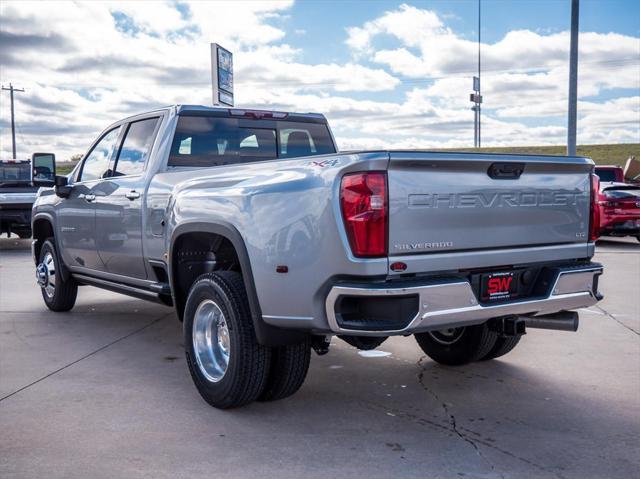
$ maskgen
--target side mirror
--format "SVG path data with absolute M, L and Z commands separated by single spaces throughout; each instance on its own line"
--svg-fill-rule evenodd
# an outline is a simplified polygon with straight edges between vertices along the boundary
M 72 186 L 68 185 L 68 178 L 65 176 L 60 176 L 56 175 L 54 181 L 54 190 L 56 195 L 62 198 L 67 198 L 71 192 Z
M 31 166 L 32 174 L 32 182 L 34 186 L 51 187 L 55 185 L 56 170 L 55 155 L 51 153 L 34 153 L 32 156 Z

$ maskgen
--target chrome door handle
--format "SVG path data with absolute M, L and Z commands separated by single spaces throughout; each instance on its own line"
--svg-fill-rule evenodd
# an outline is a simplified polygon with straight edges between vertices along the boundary
M 134 200 L 140 198 L 140 193 L 134 190 L 130 190 L 132 191 L 126 193 L 125 196 L 127 198 L 130 200 Z
M 79 194 L 78 197 L 79 199 L 83 199 L 88 202 L 92 202 L 95 200 L 96 196 L 93 194 Z

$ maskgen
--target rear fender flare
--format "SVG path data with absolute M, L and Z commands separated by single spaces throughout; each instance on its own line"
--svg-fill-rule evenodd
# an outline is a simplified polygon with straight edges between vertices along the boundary
M 258 298 L 250 261 L 245 243 L 240 233 L 232 224 L 225 222 L 218 222 L 214 223 L 196 221 L 180 224 L 173 230 L 170 240 L 167 265 L 171 290 L 176 292 L 175 277 L 173 273 L 174 255 L 175 244 L 179 237 L 187 233 L 210 233 L 222 236 L 229 240 L 234 247 L 240 263 L 244 284 L 246 289 L 254 328 L 258 342 L 264 345 L 273 347 L 282 345 L 299 343 L 305 339 L 306 334 L 274 327 L 264 322 Z M 174 298 L 174 305 L 178 302 Z

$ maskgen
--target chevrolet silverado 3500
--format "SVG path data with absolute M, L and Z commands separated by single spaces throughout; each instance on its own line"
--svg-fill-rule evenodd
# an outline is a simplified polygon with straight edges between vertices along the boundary
M 44 302 L 53 312 L 72 309 L 79 285 L 91 285 L 173 306 L 183 326 L 187 364 L 197 389 L 206 401 L 217 408 L 237 407 L 253 401 L 285 398 L 298 390 L 306 377 L 312 349 L 324 354 L 334 334 L 360 349 L 375 348 L 391 335 L 413 335 L 424 352 L 438 363 L 456 365 L 503 356 L 516 346 L 528 327 L 576 331 L 578 319 L 574 309 L 592 306 L 601 298 L 596 284 L 603 267 L 591 261 L 598 224 L 593 162 L 587 158 L 408 151 L 370 151 L 338 152 L 326 119 L 321 115 L 175 105 L 128 118 L 107 127 L 69 177 L 56 176 L 54 188 L 41 189 L 33 209 L 33 253 Z

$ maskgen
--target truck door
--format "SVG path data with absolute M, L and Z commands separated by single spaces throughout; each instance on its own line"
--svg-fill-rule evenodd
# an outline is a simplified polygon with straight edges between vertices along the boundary
M 119 126 L 108 131 L 96 142 L 88 155 L 84 159 L 81 169 L 68 198 L 63 199 L 57 207 L 57 226 L 62 255 L 65 263 L 70 266 L 77 266 L 97 270 L 102 269 L 102 262 L 98 256 L 96 247 L 95 208 L 96 191 L 108 170 L 110 160 L 120 135 L 121 126 Z
M 129 277 L 143 279 L 147 277 L 142 247 L 142 213 L 145 183 L 144 168 L 153 144 L 159 122 L 159 117 L 154 117 L 132 122 L 127 126 L 121 148 L 112 162 L 110 176 L 101 183 L 96 191 L 96 229 L 97 247 L 104 271 Z

